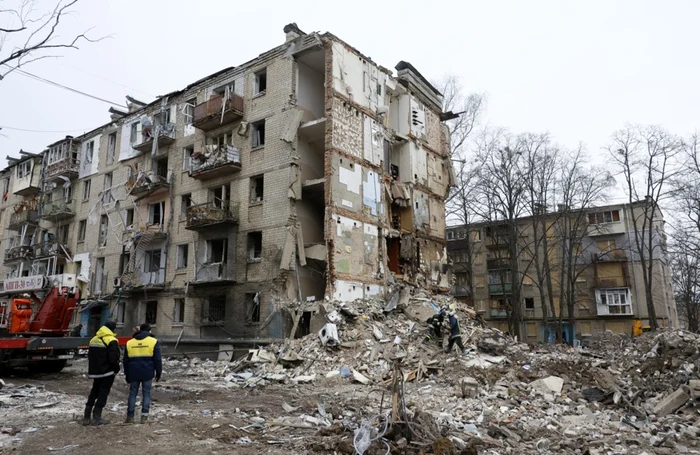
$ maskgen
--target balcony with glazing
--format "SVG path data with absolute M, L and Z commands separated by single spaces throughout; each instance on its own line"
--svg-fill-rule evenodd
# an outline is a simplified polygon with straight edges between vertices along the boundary
M 12 230 L 19 230 L 25 223 L 36 224 L 39 220 L 39 216 L 37 208 L 37 200 L 26 200 L 17 204 L 12 208 L 10 210 L 10 218 L 8 228 Z
M 65 177 L 65 178 L 72 179 L 78 176 L 79 172 L 79 160 L 76 153 L 76 156 L 68 156 L 48 164 L 45 171 L 45 177 L 47 181 L 51 181 Z
M 130 190 L 130 194 L 135 196 L 152 195 L 168 189 L 170 185 L 165 174 L 150 171 L 148 172 L 140 172 L 129 177 L 126 184 L 127 190 Z
M 168 146 L 175 142 L 176 136 L 175 123 L 166 122 L 168 123 L 158 123 L 149 130 L 142 130 L 142 142 L 131 145 L 134 149 L 144 153 L 152 151 L 154 147 L 158 148 Z
M 195 106 L 194 112 L 193 125 L 197 128 L 204 131 L 209 131 L 242 118 L 244 113 L 244 101 L 242 97 L 232 93 L 228 99 L 220 95 L 214 95 L 208 100 Z
M 34 250 L 33 254 L 36 259 L 57 256 L 55 257 L 67 258 L 71 258 L 72 254 L 66 245 L 60 242 L 55 237 L 50 239 L 33 245 Z
M 5 250 L 4 263 L 7 264 L 21 261 L 30 260 L 34 260 L 34 248 L 29 245 L 16 245 L 10 247 Z
M 239 204 L 231 202 L 222 202 L 218 201 L 194 205 L 187 208 L 186 217 L 186 229 L 191 230 L 200 230 L 215 226 L 219 226 L 229 224 L 234 224 L 238 222 L 238 214 Z
M 54 201 L 46 201 L 42 203 L 41 218 L 42 220 L 59 221 L 67 219 L 75 215 L 73 202 L 72 198 L 68 199 L 61 199 Z
M 241 171 L 240 151 L 233 146 L 229 145 L 220 146 L 211 144 L 204 146 L 203 152 L 192 153 L 189 172 L 190 177 L 201 180 L 215 178 L 227 174 Z

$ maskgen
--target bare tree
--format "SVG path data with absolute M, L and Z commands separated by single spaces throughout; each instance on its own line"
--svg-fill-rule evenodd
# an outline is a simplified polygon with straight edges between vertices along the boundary
M 0 49 L 0 80 L 21 67 L 37 60 L 61 57 L 56 53 L 61 49 L 78 49 L 78 45 L 81 41 L 90 42 L 97 42 L 104 38 L 92 39 L 86 35 L 89 30 L 67 39 L 62 39 L 59 34 L 63 19 L 71 13 L 71 9 L 79 0 L 64 1 L 60 0 L 55 3 L 52 9 L 42 11 L 38 9 L 35 0 L 0 0 L 0 25 Z
M 671 188 L 669 183 L 678 176 L 681 170 L 676 159 L 682 147 L 682 141 L 677 137 L 656 126 L 630 126 L 613 134 L 608 150 L 624 179 L 624 186 L 630 205 L 629 213 L 631 217 L 635 255 L 641 266 L 650 327 L 655 331 L 658 327 L 653 293 L 654 275 L 654 260 L 660 253 L 661 243 L 659 239 L 661 234 L 657 216 L 660 212 L 659 203 L 667 197 Z
M 670 251 L 672 270 L 672 278 L 675 290 L 675 297 L 680 318 L 687 321 L 687 330 L 697 333 L 700 328 L 700 238 L 694 228 L 677 229 L 673 234 Z

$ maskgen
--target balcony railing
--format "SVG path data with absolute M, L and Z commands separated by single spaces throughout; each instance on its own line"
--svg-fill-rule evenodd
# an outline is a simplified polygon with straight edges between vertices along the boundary
M 42 205 L 41 217 L 42 219 L 57 220 L 62 220 L 74 216 L 73 203 L 73 199 L 60 199 L 60 200 L 44 202 Z
M 151 136 L 144 136 L 141 143 L 132 145 L 133 148 L 141 152 L 148 152 L 152 150 L 155 139 L 157 136 L 157 147 L 167 146 L 172 144 L 175 140 L 176 137 L 175 132 L 175 123 L 165 123 L 163 124 L 153 126 Z
M 159 268 L 153 270 L 147 271 L 143 271 L 139 272 L 140 282 L 135 285 L 139 286 L 150 287 L 154 286 L 157 287 L 162 286 L 165 282 L 165 268 Z
M 47 165 L 46 170 L 46 178 L 50 180 L 63 176 L 70 178 L 79 174 L 79 165 L 80 163 L 78 159 L 74 157 L 67 157 Z
M 487 270 L 495 270 L 510 269 L 510 259 L 506 258 L 499 258 L 495 259 L 487 259 Z
M 622 250 L 616 250 L 609 251 L 604 253 L 592 253 L 592 258 L 594 262 L 606 262 L 625 261 L 628 259 L 627 256 L 626 251 Z
M 189 175 L 196 179 L 207 179 L 217 177 L 229 173 L 240 171 L 241 167 L 240 156 L 240 151 L 236 148 L 230 145 L 220 147 L 217 145 L 206 145 L 203 153 L 193 154 L 191 159 Z
M 38 243 L 33 245 L 35 258 L 48 257 L 52 256 L 65 257 L 70 257 L 72 256 L 70 251 L 66 245 L 59 242 L 55 239 L 44 242 Z
M 218 262 L 216 263 L 208 263 L 199 265 L 196 271 L 195 278 L 195 283 L 208 283 L 222 281 L 228 281 L 227 273 L 227 263 Z
M 126 185 L 127 190 L 130 190 L 130 195 L 138 196 L 155 193 L 161 190 L 169 188 L 169 184 L 167 177 L 151 172 L 146 173 L 140 172 L 128 178 Z
M 208 202 L 209 203 L 200 204 L 188 207 L 186 215 L 187 216 L 186 229 L 193 230 L 203 229 L 210 226 L 220 225 L 238 222 L 238 212 L 239 204 L 230 202 L 224 204 L 220 203 Z
M 6 263 L 22 260 L 30 260 L 34 259 L 34 249 L 32 246 L 24 245 L 16 246 L 6 249 L 4 261 Z
M 490 314 L 491 318 L 505 318 L 507 317 L 507 313 L 506 309 L 499 309 L 493 308 L 490 310 Z
M 37 208 L 37 200 L 32 200 L 30 201 L 23 201 L 15 205 L 13 209 L 13 213 L 11 213 L 8 228 L 14 230 L 21 227 L 24 223 L 37 223 L 39 219 Z
M 242 118 L 244 110 L 244 102 L 243 98 L 235 94 L 231 94 L 229 99 L 225 99 L 221 96 L 213 96 L 208 100 L 195 106 L 193 124 L 195 127 L 204 131 L 208 131 L 236 120 Z
M 507 283 L 503 284 L 489 284 L 488 286 L 489 290 L 489 294 L 502 294 L 511 293 L 512 291 L 512 284 L 510 283 Z

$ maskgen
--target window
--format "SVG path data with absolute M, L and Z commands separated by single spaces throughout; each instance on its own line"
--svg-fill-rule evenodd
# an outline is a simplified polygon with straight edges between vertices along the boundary
M 187 194 L 181 195 L 180 206 L 180 219 L 186 219 L 187 214 L 187 210 L 192 204 L 191 194 L 189 193 Z
M 125 227 L 133 226 L 134 222 L 134 210 L 135 209 L 131 208 L 126 210 L 125 223 Z
M 221 187 L 211 188 L 209 194 L 210 200 L 216 208 L 228 208 L 229 196 L 228 187 L 224 186 L 219 186 Z
M 129 252 L 125 252 L 120 255 L 119 271 L 119 275 L 121 275 L 126 271 L 127 265 L 128 265 L 130 261 L 130 257 L 131 257 Z
M 255 94 L 258 94 L 266 92 L 267 78 L 266 69 L 255 73 Z
M 189 171 L 192 170 L 191 163 L 192 165 L 192 156 L 194 152 L 194 146 L 192 145 L 193 146 L 184 147 L 183 150 L 183 170 Z
M 483 261 L 483 253 L 477 253 L 474 257 L 474 265 L 481 265 Z M 464 262 L 466 262 L 465 260 Z
M 72 186 L 65 186 L 63 189 L 63 198 L 66 203 L 70 203 L 72 200 Z
M 117 136 L 115 131 L 114 133 L 110 133 L 108 137 L 108 147 L 107 160 L 107 164 L 111 164 L 114 162 L 116 153 L 116 142 Z
M 203 310 L 202 319 L 203 322 L 222 322 L 225 320 L 226 304 L 226 296 L 213 296 L 208 298 L 206 303 L 202 307 Z
M 83 200 L 87 201 L 90 197 L 91 187 L 91 181 L 90 179 L 83 181 Z
M 27 161 L 21 163 L 17 165 L 17 169 L 16 174 L 18 179 L 20 179 L 30 175 L 31 171 L 31 160 L 27 160 Z
M 247 323 L 260 323 L 260 293 L 246 293 L 245 296 L 246 320 Z
M 94 140 L 87 143 L 86 146 L 85 161 L 84 165 L 86 168 L 88 163 L 89 164 L 93 162 L 94 154 L 94 148 L 95 142 Z
M 478 242 L 482 241 L 482 232 L 479 230 L 475 230 L 477 231 L 472 231 L 472 239 L 474 242 Z
M 609 288 L 596 290 L 597 296 L 598 315 L 632 315 L 632 304 L 628 288 Z
M 458 238 L 461 239 L 465 239 L 466 237 L 466 231 L 464 230 L 459 230 L 458 233 Z
M 601 240 L 597 242 L 597 246 L 600 253 L 603 254 L 614 251 L 616 248 L 616 244 L 614 239 L 609 239 L 605 240 Z
M 69 226 L 67 225 L 61 225 L 57 227 L 56 235 L 58 243 L 64 244 L 64 245 L 68 243 L 68 238 Z
M 149 218 L 148 222 L 152 225 L 161 225 L 163 221 L 162 218 L 163 202 L 157 202 L 159 203 L 149 204 Z
M 165 158 L 159 159 L 156 163 L 156 172 L 157 176 L 167 180 L 168 166 L 168 160 L 166 156 Z
M 112 176 L 112 175 L 111 171 L 110 173 L 106 173 L 104 178 L 103 193 L 103 203 L 108 205 L 111 201 Z
M 177 254 L 176 267 L 179 269 L 186 268 L 188 265 L 188 244 L 177 245 Z
M 476 287 L 484 287 L 485 285 L 485 280 L 484 276 L 476 276 L 475 279 L 475 283 Z
M 262 202 L 264 194 L 264 176 L 262 175 L 250 177 L 250 203 Z
M 220 135 L 216 137 L 211 138 L 211 143 L 219 150 L 223 150 L 227 146 L 232 144 L 232 134 L 228 133 Z
M 102 215 L 100 221 L 100 226 L 98 244 L 101 247 L 106 246 L 108 233 L 109 223 L 109 219 L 107 215 Z
M 106 286 L 104 273 L 105 265 L 105 258 L 104 257 L 100 258 L 97 258 L 96 262 L 95 271 L 95 280 L 94 291 L 99 294 L 101 293 Z
M 248 261 L 254 261 L 261 259 L 262 245 L 262 232 L 251 232 L 247 234 L 247 243 Z
M 525 309 L 528 310 L 534 310 L 535 308 L 535 303 L 534 298 L 528 297 L 526 297 L 525 300 Z
M 192 125 L 194 118 L 194 111 L 196 104 L 196 97 L 191 99 L 187 100 L 185 105 L 184 112 L 184 121 L 185 125 Z
M 156 325 L 158 309 L 158 301 L 147 301 L 145 307 L 146 305 L 145 312 L 145 322 L 151 325 Z
M 9 193 L 9 189 L 10 179 L 8 178 L 4 178 L 2 183 L 3 187 L 3 191 L 2 195 L 4 196 L 8 194 Z
M 233 94 L 235 91 L 235 81 L 229 83 L 219 87 L 213 90 L 213 93 L 219 96 L 225 97 L 228 94 Z
M 611 211 L 606 211 L 594 213 L 589 213 L 589 224 L 600 224 L 605 223 L 620 222 L 620 217 L 619 210 L 613 210 Z
M 454 231 L 448 231 L 446 236 L 447 238 L 447 240 L 454 240 Z
M 144 272 L 157 272 L 161 269 L 161 264 L 162 252 L 160 248 L 155 250 L 150 250 L 145 252 L 144 259 Z
M 262 121 L 256 122 L 252 124 L 252 148 L 260 147 L 264 146 L 265 142 L 265 122 L 263 119 Z
M 185 307 L 185 299 L 181 298 L 174 299 L 173 316 L 173 323 L 176 324 L 180 324 L 180 325 L 184 323 Z
M 138 135 L 139 131 L 140 121 L 136 121 L 131 124 L 130 133 L 130 142 L 132 145 L 137 143 L 138 139 Z
M 122 300 L 116 304 L 116 321 L 118 326 L 123 326 L 125 322 L 125 302 L 126 301 Z
M 227 258 L 228 240 L 224 238 L 225 239 L 215 239 L 207 241 L 207 248 L 206 257 L 208 263 L 227 263 Z

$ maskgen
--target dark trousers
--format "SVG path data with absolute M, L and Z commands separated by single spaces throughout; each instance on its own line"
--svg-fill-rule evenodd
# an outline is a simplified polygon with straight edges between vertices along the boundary
M 462 342 L 461 336 L 457 336 L 455 337 L 450 337 L 448 346 L 447 351 L 448 352 L 452 352 L 454 345 L 457 344 L 457 345 L 463 353 L 465 348 Z
M 90 408 L 95 407 L 100 409 L 105 407 L 112 386 L 116 375 L 112 375 L 107 377 L 93 379 L 93 384 L 87 402 L 86 407 Z

